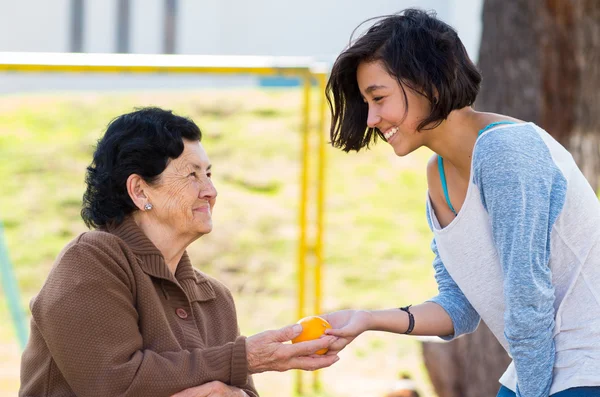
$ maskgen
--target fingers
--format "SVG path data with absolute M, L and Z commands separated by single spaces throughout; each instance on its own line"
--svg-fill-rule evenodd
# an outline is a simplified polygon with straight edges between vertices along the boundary
M 302 327 L 299 323 L 281 328 L 278 330 L 271 331 L 272 335 L 273 341 L 278 342 L 285 342 L 290 341 L 294 338 L 298 336 L 302 331 Z
M 316 356 L 297 357 L 289 361 L 292 369 L 297 369 L 309 371 L 312 371 L 328 367 L 332 365 L 340 359 L 337 355 L 314 355 Z
M 337 340 L 332 343 L 329 347 L 329 350 L 334 352 L 338 352 L 345 348 L 353 339 L 354 338 L 338 338 Z
M 332 335 L 338 337 L 345 337 L 356 336 L 351 334 L 353 333 L 346 327 L 346 328 L 333 329 L 333 328 L 325 330 L 325 334 L 328 335 Z
M 337 338 L 333 336 L 325 336 L 315 340 L 302 342 L 287 346 L 289 356 L 307 356 L 311 355 L 315 353 L 319 350 L 328 348 Z

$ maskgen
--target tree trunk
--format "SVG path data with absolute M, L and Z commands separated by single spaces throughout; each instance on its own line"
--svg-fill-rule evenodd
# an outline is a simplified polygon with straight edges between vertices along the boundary
M 483 79 L 476 106 L 480 110 L 504 113 L 516 118 L 540 123 L 542 98 L 540 94 L 542 81 L 539 77 L 541 60 L 539 48 L 541 21 L 539 17 L 542 1 L 520 0 L 485 0 L 482 18 L 483 26 L 479 57 L 479 66 Z
M 578 61 L 578 69 L 580 74 L 579 83 L 579 91 L 576 96 L 575 109 L 575 121 L 572 133 L 564 143 L 596 192 L 600 184 L 600 111 L 598 107 L 600 96 L 600 2 L 596 0 L 577 0 L 577 6 L 574 13 L 576 28 L 574 38 L 577 44 L 575 57 Z
M 424 362 L 430 376 L 430 379 L 438 397 L 470 397 L 495 396 L 500 386 L 498 380 L 510 363 L 510 359 L 502 347 L 497 341 L 485 323 L 481 322 L 476 332 L 469 334 L 447 343 L 431 342 L 423 342 L 422 347 Z
M 600 0 L 513 0 L 509 2 L 501 0 L 485 0 L 483 12 L 483 33 L 481 42 L 479 67 L 483 76 L 483 83 L 476 105 L 478 110 L 502 113 L 538 124 L 552 135 L 570 151 L 593 188 L 597 191 L 600 184 L 600 112 L 596 111 L 600 87 Z
M 598 106 L 600 95 L 600 0 L 485 0 L 483 11 L 483 28 L 479 59 L 479 67 L 483 76 L 483 84 L 475 107 L 479 110 L 504 114 L 540 125 L 568 149 L 596 192 L 600 183 L 600 110 Z M 510 359 L 488 328 L 482 323 L 476 332 L 448 343 L 423 343 L 423 356 L 438 397 L 494 396 L 499 387 L 498 380 Z

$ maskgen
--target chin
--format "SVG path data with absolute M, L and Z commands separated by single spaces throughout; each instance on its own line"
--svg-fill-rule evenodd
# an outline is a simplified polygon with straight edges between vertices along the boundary
M 199 228 L 198 232 L 202 234 L 202 235 L 210 233 L 213 229 L 212 224 L 210 225 L 203 225 L 203 226 Z
M 403 157 L 410 153 L 412 151 L 407 151 L 402 149 L 404 148 L 394 148 L 394 151 L 397 156 L 402 157 Z
M 209 213 L 208 215 L 200 213 L 195 213 L 193 219 L 190 220 L 190 227 L 194 229 L 197 233 L 206 234 L 211 232 L 213 228 L 212 216 Z
M 400 145 L 402 146 L 394 147 L 393 146 L 394 151 L 397 156 L 402 157 L 406 156 L 416 150 L 416 148 L 412 147 L 414 148 L 404 146 Z
M 189 230 L 196 234 L 200 236 L 207 234 L 211 232 L 213 228 L 212 222 L 198 222 L 196 221 L 191 225 Z

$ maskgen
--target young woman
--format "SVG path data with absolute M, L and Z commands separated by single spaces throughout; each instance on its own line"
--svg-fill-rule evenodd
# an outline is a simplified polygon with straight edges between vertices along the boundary
M 332 70 L 327 92 L 332 114 L 331 136 L 333 145 L 345 151 L 359 150 L 380 138 L 388 143 L 398 156 L 406 156 L 423 145 L 435 152 L 427 166 L 428 189 L 427 216 L 433 235 L 434 268 L 440 294 L 423 304 L 379 311 L 345 310 L 324 315 L 333 327 L 328 333 L 340 337 L 330 348 L 334 355 L 363 331 L 372 330 L 418 335 L 436 335 L 449 340 L 474 331 L 482 318 L 514 360 L 500 380 L 502 385 L 498 396 L 600 396 L 600 207 L 597 197 L 567 151 L 539 126 L 503 115 L 476 111 L 472 107 L 478 93 L 481 77 L 454 30 L 435 16 L 419 10 L 409 9 L 398 15 L 382 18 L 338 56 Z

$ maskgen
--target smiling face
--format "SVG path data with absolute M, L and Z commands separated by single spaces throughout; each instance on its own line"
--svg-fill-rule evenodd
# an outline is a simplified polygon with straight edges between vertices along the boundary
M 211 167 L 209 159 L 203 147 L 199 141 L 189 141 L 184 139 L 184 150 L 180 156 L 170 161 L 157 182 L 148 188 L 147 197 L 154 207 L 150 212 L 152 216 L 156 218 L 161 225 L 180 234 L 195 236 L 206 234 L 212 230 L 212 209 L 216 200 L 217 192 L 211 180 Z
M 367 125 L 372 128 L 376 128 L 383 134 L 398 156 L 405 156 L 423 145 L 426 131 L 417 131 L 418 126 L 430 113 L 430 105 L 428 99 L 405 86 L 401 87 L 397 80 L 387 72 L 380 60 L 372 62 L 361 62 L 357 69 L 357 82 L 362 96 L 368 107 Z

